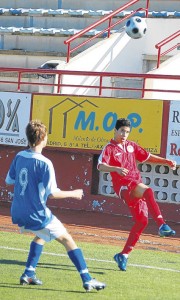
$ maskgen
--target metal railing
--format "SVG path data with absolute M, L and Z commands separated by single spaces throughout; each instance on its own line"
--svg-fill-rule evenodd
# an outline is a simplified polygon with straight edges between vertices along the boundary
M 109 38 L 111 33 L 111 29 L 113 28 L 130 17 L 135 14 L 139 11 L 145 11 L 145 15 L 147 19 L 148 16 L 149 0 L 146 0 L 146 7 L 137 9 L 130 13 L 126 16 L 117 21 L 113 24 L 112 23 L 112 18 L 116 16 L 121 12 L 127 8 L 140 1 L 142 0 L 131 0 L 131 1 L 127 3 L 113 12 L 106 16 L 102 18 L 98 21 L 89 26 L 75 34 L 64 42 L 65 45 L 67 45 L 67 62 L 69 62 L 70 58 L 70 54 L 72 53 L 81 47 L 85 45 L 96 38 L 101 36 L 106 33 L 108 33 L 105 35 Z M 108 20 L 108 24 L 106 28 L 100 31 L 92 37 L 81 43 L 77 46 L 71 49 L 71 43 L 78 38 L 79 38 L 83 36 L 88 32 L 93 29 L 97 27 Z
M 175 45 L 167 49 L 166 51 L 162 52 L 161 51 L 163 46 L 167 44 L 176 38 L 180 36 L 180 30 L 178 30 L 178 31 L 171 35 L 155 45 L 155 48 L 158 49 L 157 66 L 158 69 L 160 65 L 160 63 L 161 57 L 165 55 L 175 49 L 179 47 L 180 47 L 180 43 L 178 43 Z
M 97 89 L 100 97 L 105 90 L 118 90 L 137 91 L 141 92 L 142 98 L 145 92 L 157 92 L 176 93 L 180 94 L 180 90 L 166 89 L 146 89 L 144 84 L 142 84 L 142 88 L 128 87 L 123 87 L 107 86 L 107 84 L 102 82 L 107 78 L 140 79 L 141 79 L 143 83 L 146 79 L 151 79 L 178 80 L 180 84 L 180 75 L 141 74 L 133 73 L 126 73 L 104 72 L 82 71 L 59 70 L 37 69 L 8 68 L 4 68 L 0 67 L 0 90 L 4 91 L 8 90 L 8 85 L 14 86 L 14 91 L 19 92 L 23 91 L 23 85 L 32 86 L 51 86 L 56 87 L 57 93 L 61 94 L 61 90 L 63 87 Z M 78 84 L 73 84 L 73 79 L 70 83 L 66 83 L 66 75 L 74 77 L 76 76 L 80 76 L 84 78 L 95 77 L 98 79 L 96 85 Z M 38 81 L 38 77 L 48 78 L 51 76 L 56 76 L 57 80 L 55 80 L 51 83 L 42 82 Z M 3 87 L 7 84 L 7 88 Z

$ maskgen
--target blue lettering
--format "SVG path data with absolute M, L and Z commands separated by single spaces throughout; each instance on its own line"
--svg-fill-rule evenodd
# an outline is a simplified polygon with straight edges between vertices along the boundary
M 76 129 L 77 131 L 81 124 L 81 129 L 84 130 L 86 130 L 89 125 L 89 130 L 93 131 L 92 130 L 94 129 L 95 117 L 95 112 L 91 112 L 87 118 L 86 119 L 85 113 L 84 111 L 80 111 L 76 120 L 74 127 L 75 131 Z
M 80 111 L 77 117 L 74 127 L 75 130 L 78 130 L 79 128 L 84 131 L 88 129 L 91 131 L 96 130 L 96 132 L 99 128 L 97 125 L 95 128 L 95 123 L 96 113 L 94 112 L 89 113 L 89 115 L 87 116 L 85 111 Z M 104 117 L 102 125 L 104 131 L 109 132 L 113 130 L 115 126 L 118 116 L 116 113 L 112 112 L 108 112 Z M 142 119 L 140 115 L 136 113 L 132 113 L 127 116 L 127 117 L 131 122 L 132 129 L 137 127 L 141 125 Z M 143 132 L 142 128 L 139 128 L 139 132 Z
M 115 126 L 117 119 L 117 114 L 115 113 L 110 112 L 106 114 L 103 121 L 103 129 L 107 132 L 112 131 Z
M 135 113 L 132 113 L 127 116 L 127 117 L 131 122 L 131 126 L 132 128 L 136 128 L 141 124 L 142 120 L 141 116 L 139 114 Z M 139 128 L 139 132 L 142 133 L 143 129 L 141 128 Z
M 131 126 L 135 128 L 139 126 L 140 125 L 142 120 L 140 115 L 136 113 L 132 113 L 127 116 L 127 117 L 131 122 Z

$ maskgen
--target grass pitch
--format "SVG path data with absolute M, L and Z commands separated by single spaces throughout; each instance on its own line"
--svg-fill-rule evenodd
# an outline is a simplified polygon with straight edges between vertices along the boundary
M 43 282 L 43 286 L 19 286 L 19 276 L 23 273 L 32 236 L 28 235 L 20 235 L 16 233 L 10 233 L 0 232 L 0 299 L 7 300 L 33 299 L 34 300 L 60 300 L 85 300 L 83 299 L 98 300 L 104 299 L 111 300 L 180 300 L 180 254 L 167 252 L 143 250 L 134 250 L 129 258 L 127 272 L 119 271 L 113 259 L 114 254 L 120 250 L 118 247 L 88 243 L 78 243 L 78 246 L 82 248 L 90 272 L 93 277 L 108 284 L 106 289 L 98 292 L 93 290 L 87 294 L 82 287 L 82 283 L 79 275 L 66 254 L 64 247 L 54 241 L 45 245 L 44 250 L 37 268 L 37 275 Z

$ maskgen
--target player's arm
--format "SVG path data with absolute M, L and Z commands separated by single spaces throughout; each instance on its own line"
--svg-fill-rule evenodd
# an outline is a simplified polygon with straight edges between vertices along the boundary
M 78 189 L 69 191 L 65 191 L 58 189 L 54 192 L 52 193 L 47 197 L 50 199 L 59 199 L 70 198 L 74 198 L 78 200 L 81 200 L 84 194 L 83 195 L 83 191 L 82 189 Z
M 176 169 L 176 161 L 171 160 L 161 157 L 151 154 L 150 155 L 147 161 L 151 163 L 159 163 L 164 165 L 168 165 L 171 169 Z
M 111 153 L 112 150 L 105 147 L 100 155 L 98 160 L 97 169 L 102 172 L 116 172 L 120 175 L 122 176 L 126 176 L 127 175 L 129 171 L 126 169 L 122 167 L 115 166 L 110 164 L 110 158 L 113 153 Z
M 14 185 L 15 181 L 15 180 L 10 177 L 9 172 L 8 173 L 6 177 L 5 182 L 7 185 Z
M 107 165 L 109 164 L 103 163 L 99 163 L 98 166 L 98 170 L 104 172 L 116 172 L 117 168 L 118 167 Z
M 104 172 L 116 172 L 120 175 L 122 176 L 126 176 L 128 174 L 129 170 L 126 169 L 126 168 L 114 166 L 111 166 L 105 163 L 99 163 L 98 166 L 98 170 Z
M 8 185 L 14 185 L 15 183 L 16 170 L 15 169 L 15 163 L 13 159 L 13 162 L 12 162 L 6 177 L 5 179 L 5 183 Z

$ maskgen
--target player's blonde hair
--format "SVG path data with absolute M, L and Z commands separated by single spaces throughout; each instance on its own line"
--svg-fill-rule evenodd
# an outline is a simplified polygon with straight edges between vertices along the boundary
M 29 144 L 29 146 L 34 147 L 38 145 L 44 139 L 47 134 L 47 129 L 45 125 L 39 120 L 33 120 L 29 122 L 26 128 L 26 134 Z

